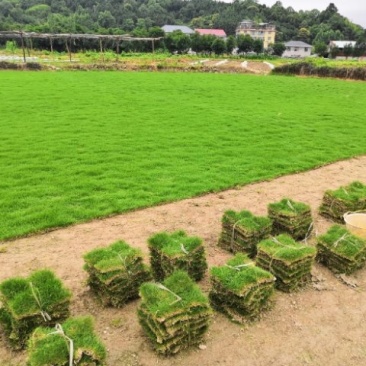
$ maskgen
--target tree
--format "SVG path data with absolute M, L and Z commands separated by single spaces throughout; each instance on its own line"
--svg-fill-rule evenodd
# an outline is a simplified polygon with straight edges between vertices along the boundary
M 263 53 L 263 49 L 264 49 L 263 45 L 263 41 L 260 39 L 255 39 L 253 42 L 253 51 L 258 54 Z
M 338 47 L 334 46 L 330 48 L 330 54 L 331 58 L 335 58 L 334 59 L 339 55 L 340 51 Z
M 221 38 L 216 37 L 212 44 L 212 49 L 215 54 L 220 55 L 224 53 L 225 53 L 226 49 L 226 45 L 225 41 Z
M 176 52 L 181 53 L 186 53 L 190 47 L 191 43 L 190 37 L 179 30 L 177 30 L 167 35 L 164 40 L 165 41 L 165 45 L 170 52 L 172 53 Z
M 284 43 L 280 42 L 277 42 L 272 45 L 273 50 L 273 54 L 281 57 L 286 49 L 286 47 Z
M 241 52 L 245 53 L 249 52 L 253 50 L 253 40 L 251 36 L 249 35 L 242 35 L 242 34 L 237 36 L 237 44 L 238 50 L 241 54 Z
M 347 60 L 351 55 L 352 55 L 354 50 L 352 44 L 347 44 L 344 46 L 343 53 Z
M 148 31 L 149 37 L 157 38 L 159 37 L 163 37 L 165 36 L 165 32 L 159 27 L 150 27 Z
M 111 13 L 110 11 L 103 11 L 105 12 L 100 12 L 98 16 L 98 22 L 101 27 L 105 28 L 109 28 L 114 27 L 116 23 L 115 19 Z
M 199 53 L 202 52 L 202 47 L 201 36 L 199 33 L 195 32 L 191 37 L 191 49 L 195 52 Z
M 305 42 L 309 42 L 310 36 L 310 32 L 306 27 L 305 29 L 304 27 L 299 29 L 297 38 L 302 41 Z
M 200 39 L 201 43 L 201 51 L 206 53 L 210 53 L 213 52 L 212 46 L 217 37 L 216 37 L 212 35 L 202 35 Z
M 319 41 L 314 44 L 314 52 L 320 56 L 323 57 L 327 55 L 328 53 L 328 48 L 326 44 L 326 43 Z
M 231 35 L 232 36 L 227 37 L 226 44 L 226 48 L 227 52 L 231 54 L 236 47 L 236 41 L 235 37 Z

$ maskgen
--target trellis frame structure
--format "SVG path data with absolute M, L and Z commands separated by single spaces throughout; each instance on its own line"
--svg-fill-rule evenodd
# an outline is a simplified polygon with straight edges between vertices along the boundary
M 120 43 L 122 41 L 132 42 L 133 41 L 148 41 L 152 43 L 152 50 L 154 53 L 155 47 L 155 42 L 160 40 L 164 37 L 133 37 L 127 34 L 121 35 L 113 35 L 91 34 L 58 33 L 38 33 L 34 32 L 12 31 L 0 31 L 0 39 L 20 39 L 23 55 L 23 60 L 26 64 L 26 59 L 25 48 L 29 49 L 25 45 L 25 40 L 29 39 L 31 43 L 33 39 L 48 39 L 50 43 L 51 52 L 53 52 L 53 40 L 55 39 L 64 40 L 69 57 L 71 63 L 71 47 L 72 41 L 79 40 L 99 40 L 99 44 L 101 53 L 104 54 L 103 46 L 103 42 L 107 40 L 112 40 L 116 42 L 116 48 L 117 58 L 118 58 Z

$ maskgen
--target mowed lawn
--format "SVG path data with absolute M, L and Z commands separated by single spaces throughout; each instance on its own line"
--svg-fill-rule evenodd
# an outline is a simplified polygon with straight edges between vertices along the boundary
M 337 160 L 366 153 L 366 83 L 289 77 L 239 75 L 235 74 L 83 72 L 0 72 L 0 240 L 8 239 L 51 228 L 218 190 L 308 169 Z

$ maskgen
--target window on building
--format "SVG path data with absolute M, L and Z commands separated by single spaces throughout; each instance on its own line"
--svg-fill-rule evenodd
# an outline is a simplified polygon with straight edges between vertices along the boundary
M 308 51 L 308 47 L 305 47 L 304 51 L 307 52 Z
M 295 46 L 294 51 L 298 51 L 298 48 L 296 47 Z

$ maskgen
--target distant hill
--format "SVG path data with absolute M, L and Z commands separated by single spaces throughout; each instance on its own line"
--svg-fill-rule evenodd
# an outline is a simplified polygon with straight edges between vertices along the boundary
M 148 35 L 148 29 L 166 24 L 181 24 L 188 25 L 194 28 L 223 28 L 228 35 L 234 34 L 236 26 L 244 19 L 249 19 L 261 22 L 273 22 L 277 28 L 277 34 L 276 41 L 301 40 L 310 43 L 322 41 L 326 43 L 330 40 L 358 40 L 365 36 L 364 31 L 360 26 L 354 24 L 340 14 L 334 4 L 330 4 L 324 11 L 313 10 L 296 12 L 292 7 L 284 8 L 279 1 L 271 7 L 259 4 L 256 0 L 236 0 L 232 3 L 208 0 L 79 0 L 0 0 L 0 30 L 15 30 L 20 29 L 29 31 L 48 32 L 107 33 L 113 34 L 130 33 L 137 35 Z

